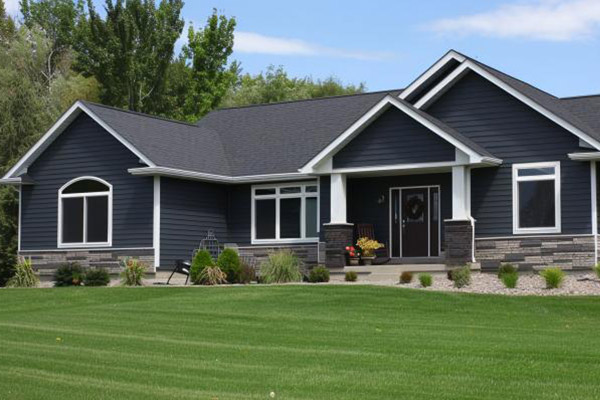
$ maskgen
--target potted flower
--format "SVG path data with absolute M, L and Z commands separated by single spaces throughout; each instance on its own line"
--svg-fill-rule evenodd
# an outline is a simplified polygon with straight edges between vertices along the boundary
M 350 265 L 353 266 L 358 266 L 359 264 L 361 254 L 360 253 L 359 248 L 358 250 L 353 246 L 351 245 L 346 247 L 346 251 L 347 251 L 349 255 Z
M 362 257 L 361 257 L 365 265 L 371 265 L 373 260 L 375 257 L 375 250 L 379 249 L 384 247 L 384 245 L 375 240 L 370 239 L 366 237 L 358 238 L 356 245 L 361 251 Z

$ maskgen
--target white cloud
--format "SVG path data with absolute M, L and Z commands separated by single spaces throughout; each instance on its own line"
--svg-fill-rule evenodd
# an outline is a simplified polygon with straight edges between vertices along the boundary
M 534 2 L 530 1 L 503 5 L 492 11 L 476 14 L 438 20 L 427 26 L 428 29 L 444 34 L 460 34 L 467 35 L 476 34 L 495 37 L 508 38 L 521 38 L 554 41 L 567 41 L 592 37 L 597 33 L 600 27 L 600 0 L 538 0 Z
M 6 11 L 9 15 L 14 16 L 16 16 L 19 12 L 20 7 L 19 4 L 19 0 L 5 0 L 5 5 Z
M 362 60 L 380 60 L 392 57 L 392 54 L 385 52 L 377 52 L 357 51 L 326 47 L 311 43 L 298 39 L 274 37 L 251 32 L 237 31 L 235 35 L 234 50 L 241 53 L 285 55 L 312 57 L 318 56 L 323 57 L 344 58 Z

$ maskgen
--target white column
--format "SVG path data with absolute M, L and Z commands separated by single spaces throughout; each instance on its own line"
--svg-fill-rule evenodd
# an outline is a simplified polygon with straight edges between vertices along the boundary
M 347 197 L 346 188 L 347 180 L 345 174 L 333 173 L 335 174 L 331 174 L 330 185 L 331 191 L 330 212 L 331 224 L 347 224 Z
M 594 239 L 594 264 L 598 262 L 598 226 L 597 193 L 597 182 L 596 161 L 591 161 L 590 166 L 591 194 L 591 213 L 592 219 L 591 223 L 592 227 L 592 231 Z
M 161 199 L 160 176 L 154 176 L 153 180 L 154 184 L 153 197 L 154 197 L 153 214 L 153 236 L 154 258 L 154 265 L 155 269 L 160 266 L 160 227 L 161 209 L 160 207 Z
M 452 167 L 452 220 L 470 220 L 470 215 L 469 207 L 470 205 L 470 180 L 468 175 L 469 171 L 465 166 Z

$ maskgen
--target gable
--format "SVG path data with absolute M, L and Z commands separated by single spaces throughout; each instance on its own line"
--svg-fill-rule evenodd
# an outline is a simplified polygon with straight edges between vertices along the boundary
M 469 72 L 431 105 L 426 111 L 501 158 L 507 160 L 517 158 L 525 160 L 536 158 L 536 154 L 543 158 L 560 154 L 565 156 L 570 151 L 575 151 L 579 146 L 579 139 L 573 134 L 523 103 L 475 72 Z
M 333 168 L 343 168 L 432 162 L 455 161 L 455 147 L 395 107 L 392 107 L 383 113 L 345 146 L 333 157 Z

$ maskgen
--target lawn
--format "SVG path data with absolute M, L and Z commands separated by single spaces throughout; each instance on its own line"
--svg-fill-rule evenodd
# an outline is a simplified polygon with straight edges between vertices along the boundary
M 89 399 L 156 399 L 179 398 L 210 399 L 270 398 L 283 399 L 596 399 L 600 398 L 600 298 L 525 298 L 427 292 L 404 289 L 360 286 L 310 286 L 306 285 L 197 288 L 81 288 L 0 290 L 0 398 Z

